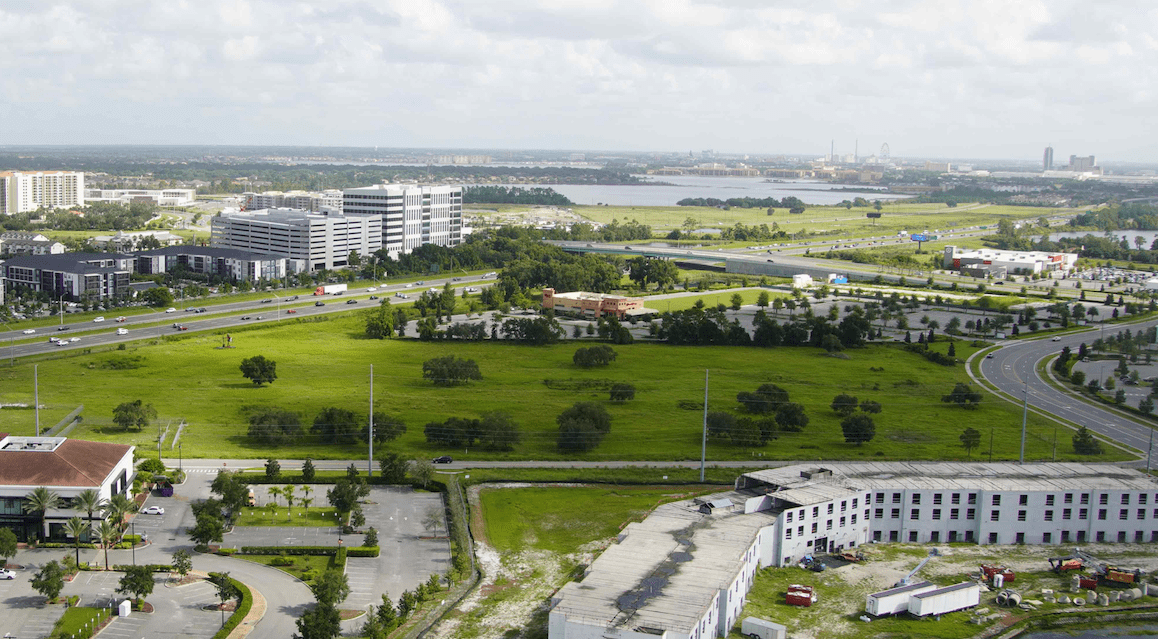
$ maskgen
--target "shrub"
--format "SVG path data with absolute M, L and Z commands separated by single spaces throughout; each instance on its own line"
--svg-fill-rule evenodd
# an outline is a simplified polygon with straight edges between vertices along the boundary
M 226 639 L 239 624 L 245 619 L 252 607 L 253 603 L 253 595 L 249 588 L 240 582 L 231 578 L 230 581 L 236 591 L 239 595 L 238 605 L 225 624 L 214 636 L 213 639 Z

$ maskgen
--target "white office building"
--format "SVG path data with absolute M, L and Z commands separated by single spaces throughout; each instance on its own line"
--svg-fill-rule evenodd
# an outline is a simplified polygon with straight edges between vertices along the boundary
M 260 193 L 252 192 L 247 192 L 242 195 L 242 204 L 246 210 L 254 210 L 278 208 L 290 208 L 318 212 L 327 211 L 339 213 L 343 211 L 343 191 L 335 189 L 318 192 L 294 191 L 285 192 L 277 191 L 268 191 Z
M 347 213 L 374 214 L 382 217 L 382 243 L 392 257 L 407 253 L 424 244 L 433 244 L 441 246 L 456 246 L 462 242 L 462 186 L 377 185 L 368 187 L 345 189 L 343 199 L 343 211 Z
M 93 247 L 112 252 L 128 252 L 136 250 L 146 244 L 151 244 L 151 240 L 155 240 L 160 247 L 183 245 L 186 238 L 166 231 L 119 231 L 113 235 L 99 235 L 92 238 Z
M 85 205 L 84 173 L 80 172 L 0 172 L 0 214 L 13 214 L 34 211 L 42 207 L 51 208 L 65 208 Z
M 382 248 L 382 225 L 380 216 L 371 214 L 342 214 L 327 212 L 317 213 L 294 209 L 265 209 L 223 212 L 211 220 L 211 246 L 218 248 L 229 248 L 258 253 L 279 255 L 290 258 L 290 271 L 330 269 L 347 266 L 351 251 L 367 257 Z
M 136 202 L 150 202 L 162 207 L 185 206 L 194 204 L 196 199 L 196 191 L 192 189 L 85 189 L 85 202 L 106 202 L 123 204 L 127 205 Z

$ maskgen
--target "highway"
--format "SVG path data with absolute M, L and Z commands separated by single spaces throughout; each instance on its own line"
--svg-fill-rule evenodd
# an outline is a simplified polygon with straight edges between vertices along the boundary
M 1028 401 L 1031 406 L 1086 427 L 1097 433 L 1145 452 L 1149 446 L 1151 428 L 1118 412 L 1089 404 L 1046 383 L 1035 372 L 1037 361 L 1060 352 L 1066 345 L 1076 354 L 1081 343 L 1091 344 L 1102 335 L 1101 329 L 1060 335 L 1060 341 L 1054 342 L 1052 338 L 1011 342 L 995 351 L 992 358 L 982 360 L 980 368 L 983 377 L 1003 392 L 1018 400 L 1022 398 L 1028 381 Z M 1106 328 L 1104 334 L 1107 338 L 1129 328 L 1134 333 L 1158 324 L 1158 319 Z
M 400 304 L 419 298 L 422 292 L 434 288 L 441 289 L 448 281 L 455 287 L 456 295 L 461 295 L 461 288 L 469 286 L 482 287 L 491 285 L 496 279 L 482 276 L 456 276 L 424 280 L 422 284 L 404 283 L 377 286 L 374 292 L 367 291 L 368 287 L 352 288 L 340 295 L 315 296 L 307 294 L 279 298 L 274 292 L 268 293 L 270 302 L 256 300 L 206 305 L 204 314 L 191 311 L 202 306 L 196 303 L 187 304 L 186 309 L 168 313 L 162 310 L 150 313 L 124 316 L 125 322 L 116 322 L 120 309 L 108 310 L 103 322 L 84 321 L 63 324 L 68 330 L 60 331 L 57 325 L 36 327 L 34 335 L 18 330 L 0 331 L 0 361 L 33 355 L 110 345 L 183 333 L 172 324 L 185 325 L 190 332 L 219 330 L 251 325 L 275 323 L 284 318 L 291 319 L 370 308 L 380 300 L 369 300 L 371 294 Z M 65 339 L 80 338 L 63 347 L 47 341 L 51 336 Z M 394 296 L 399 293 L 408 295 L 406 300 Z M 118 336 L 117 330 L 123 328 L 128 332 Z M 325 302 L 325 306 L 314 306 L 319 301 Z M 358 304 L 347 304 L 352 298 Z

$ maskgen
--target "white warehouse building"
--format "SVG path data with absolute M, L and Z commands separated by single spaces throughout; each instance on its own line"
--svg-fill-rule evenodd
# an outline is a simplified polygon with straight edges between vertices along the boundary
M 264 210 L 223 212 L 211 220 L 211 247 L 227 248 L 288 257 L 291 263 L 290 271 L 331 269 L 348 265 L 350 252 L 354 252 L 367 257 L 382 248 L 382 228 L 380 215 L 317 213 L 294 209 L 262 209 Z
M 410 252 L 422 245 L 456 246 L 462 242 L 462 205 L 463 187 L 455 186 L 384 185 L 345 189 L 343 196 L 343 211 L 349 214 L 375 214 L 382 217 L 382 242 L 392 258 Z
M 1025 275 L 1047 273 L 1055 271 L 1067 272 L 1074 269 L 1079 255 L 1072 253 L 1057 253 L 1034 251 L 1012 251 L 988 249 L 964 249 L 954 246 L 946 246 L 944 250 L 943 268 L 956 270 L 977 271 L 1000 276 L 1007 274 Z
M 982 544 L 1060 544 L 1085 542 L 1158 543 L 1158 482 L 1139 471 L 1108 464 L 1051 463 L 1037 464 L 932 462 L 882 462 L 874 463 L 834 463 L 822 469 L 806 464 L 754 471 L 738 478 L 732 492 L 662 505 L 642 522 L 627 525 L 613 544 L 589 566 L 582 581 L 568 583 L 553 596 L 549 620 L 549 639 L 702 639 L 727 636 L 740 615 L 757 567 L 792 565 L 813 553 L 836 552 L 866 543 L 895 541 L 933 543 L 972 541 Z

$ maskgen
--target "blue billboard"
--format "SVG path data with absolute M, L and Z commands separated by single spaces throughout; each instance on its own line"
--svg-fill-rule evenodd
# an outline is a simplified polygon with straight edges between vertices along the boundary
M 921 234 L 914 234 L 910 236 L 912 241 L 921 242 L 929 241 L 928 236 Z

